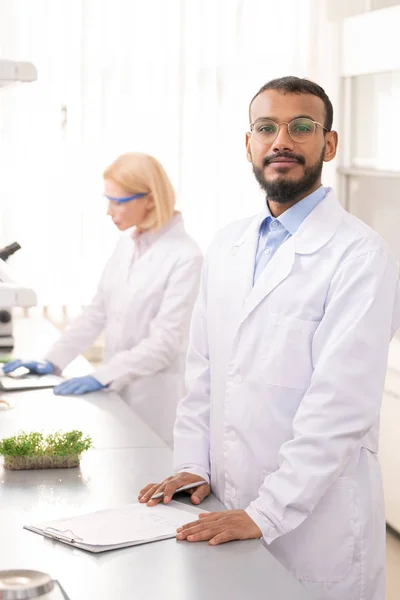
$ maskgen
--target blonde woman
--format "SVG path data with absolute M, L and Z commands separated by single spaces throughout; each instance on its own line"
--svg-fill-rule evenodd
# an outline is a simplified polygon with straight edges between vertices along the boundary
M 201 250 L 185 231 L 181 214 L 175 210 L 175 193 L 168 176 L 159 162 L 151 156 L 139 153 L 127 153 L 118 158 L 104 171 L 104 193 L 108 201 L 108 214 L 118 229 L 123 233 L 103 272 L 95 298 L 82 314 L 50 349 L 41 362 L 18 360 L 8 364 L 5 369 L 8 373 L 22 365 L 37 373 L 60 372 L 78 355 L 90 346 L 101 332 L 105 332 L 105 355 L 103 364 L 90 375 L 67 380 L 53 390 L 58 395 L 79 395 L 107 387 L 119 391 L 123 397 L 153 429 L 167 441 L 171 441 L 176 405 L 184 394 L 183 372 L 189 323 L 198 288 L 202 261 Z

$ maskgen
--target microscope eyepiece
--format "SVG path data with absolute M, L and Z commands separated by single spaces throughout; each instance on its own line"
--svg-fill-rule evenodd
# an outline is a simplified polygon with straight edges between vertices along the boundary
M 9 245 L 1 249 L 0 250 L 0 259 L 4 261 L 5 261 L 12 255 L 21 248 L 20 244 L 18 242 L 14 242 Z

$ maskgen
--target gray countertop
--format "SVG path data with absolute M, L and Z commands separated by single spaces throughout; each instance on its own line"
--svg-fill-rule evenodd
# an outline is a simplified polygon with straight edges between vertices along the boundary
M 172 472 L 172 452 L 154 432 L 149 429 L 117 395 L 99 392 L 83 397 L 56 398 L 50 390 L 8 394 L 14 408 L 0 413 L 0 437 L 14 434 L 17 430 L 37 428 L 47 430 L 79 428 L 93 436 L 96 448 L 85 453 L 79 469 L 31 471 L 5 471 L 0 465 L 0 564 L 2 569 L 15 568 L 39 569 L 60 580 L 72 600 L 129 600 L 137 598 L 161 598 L 165 600 L 202 600 L 262 598 L 270 600 L 310 600 L 308 593 L 270 554 L 260 541 L 235 542 L 214 547 L 204 543 L 191 544 L 173 539 L 95 555 L 55 542 L 23 529 L 23 525 L 31 525 L 47 520 L 82 514 L 96 510 L 126 505 L 136 501 L 138 492 L 146 483 L 159 481 Z M 17 329 L 20 355 L 24 331 L 32 333 L 32 325 L 19 323 Z M 202 506 L 207 510 L 216 510 L 224 508 L 214 497 L 209 497 Z M 90 367 L 81 358 L 78 370 L 69 374 L 80 374 Z M 177 500 L 188 501 L 187 496 L 177 496 Z
M 273 600 L 306 600 L 310 598 L 302 588 L 268 552 L 259 541 L 235 542 L 212 548 L 205 543 L 192 544 L 170 540 L 95 555 L 55 542 L 23 529 L 23 525 L 124 505 L 136 501 L 138 491 L 144 482 L 160 480 L 171 472 L 171 451 L 163 448 L 134 448 L 128 449 L 88 451 L 79 469 L 15 472 L 0 470 L 0 524 L 2 539 L 0 550 L 0 563 L 3 568 L 27 568 L 41 570 L 60 580 L 72 600 L 121 600 L 146 597 L 167 600 L 195 600 L 228 598 L 234 600 L 264 597 Z M 212 496 L 202 506 L 208 510 L 218 510 L 224 507 Z
M 167 446 L 134 412 L 116 393 L 101 391 L 95 392 L 81 396 L 56 396 L 51 389 L 45 389 L 24 392 L 2 393 L 1 396 L 11 403 L 12 409 L 0 412 L 0 437 L 7 437 L 15 435 L 20 430 L 40 430 L 46 433 L 56 430 L 68 430 L 77 429 L 83 431 L 85 435 L 91 435 L 96 448 L 162 447 Z

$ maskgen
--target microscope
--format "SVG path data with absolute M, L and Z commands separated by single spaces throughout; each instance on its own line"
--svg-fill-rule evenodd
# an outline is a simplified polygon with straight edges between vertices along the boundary
M 14 345 L 11 308 L 17 306 L 26 308 L 31 307 L 36 305 L 36 295 L 34 291 L 28 288 L 21 286 L 16 280 L 10 268 L 6 263 L 7 259 L 22 247 L 16 241 L 0 250 L 0 347 L 0 351 L 5 353 L 11 351 Z
M 20 249 L 20 245 L 16 241 L 8 246 L 0 250 L 0 351 L 8 352 L 13 349 L 14 344 L 12 332 L 12 314 L 10 309 L 15 306 L 26 308 L 36 305 L 36 294 L 32 289 L 25 288 L 16 282 L 12 272 L 6 263 L 7 259 L 15 252 Z M 36 81 L 37 77 L 37 71 L 34 65 L 28 62 L 20 62 L 0 59 L 0 91 L 6 88 L 12 87 L 16 84 Z
M 8 351 L 12 350 L 14 343 L 12 332 L 12 312 L 6 308 L 0 308 L 0 351 Z M 21 248 L 17 241 L 1 249 L 0 250 L 0 259 L 5 262 L 6 262 L 8 258 Z

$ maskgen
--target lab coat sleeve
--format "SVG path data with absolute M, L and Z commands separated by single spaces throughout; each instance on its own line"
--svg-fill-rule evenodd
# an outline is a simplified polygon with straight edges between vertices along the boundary
M 177 416 L 174 429 L 174 463 L 176 472 L 190 472 L 203 478 L 209 483 L 210 479 L 209 438 L 210 406 L 210 380 L 206 307 L 206 280 L 207 266 L 205 262 L 203 270 L 199 295 L 193 313 L 190 334 L 190 340 L 187 358 L 186 373 L 186 387 L 189 393 L 179 404 L 177 410 Z
M 377 250 L 348 260 L 341 265 L 332 279 L 323 317 L 314 335 L 312 354 L 314 369 L 312 379 L 296 414 L 293 425 L 293 438 L 281 447 L 278 470 L 268 476 L 259 490 L 259 496 L 246 508 L 247 512 L 260 528 L 267 543 L 295 529 L 311 514 L 330 486 L 339 478 L 350 458 L 362 445 L 362 440 L 378 419 L 386 372 L 389 341 L 399 323 L 399 296 L 397 270 L 394 261 Z
M 106 322 L 106 311 L 104 299 L 103 282 L 107 276 L 107 271 L 110 267 L 110 260 L 104 270 L 95 295 L 90 305 L 86 306 L 83 310 L 81 315 L 76 319 L 73 322 L 56 343 L 49 349 L 44 358 L 56 366 L 61 371 L 73 360 L 93 343 L 104 329 Z
M 150 376 L 170 365 L 182 350 L 182 345 L 187 333 L 194 304 L 198 291 L 202 259 L 201 255 L 199 254 L 177 265 L 168 278 L 159 312 L 150 324 L 149 335 L 131 349 L 117 353 L 105 364 L 96 369 L 93 376 L 104 385 L 114 382 L 118 387 L 118 380 L 126 381 L 127 377 L 132 378 Z

